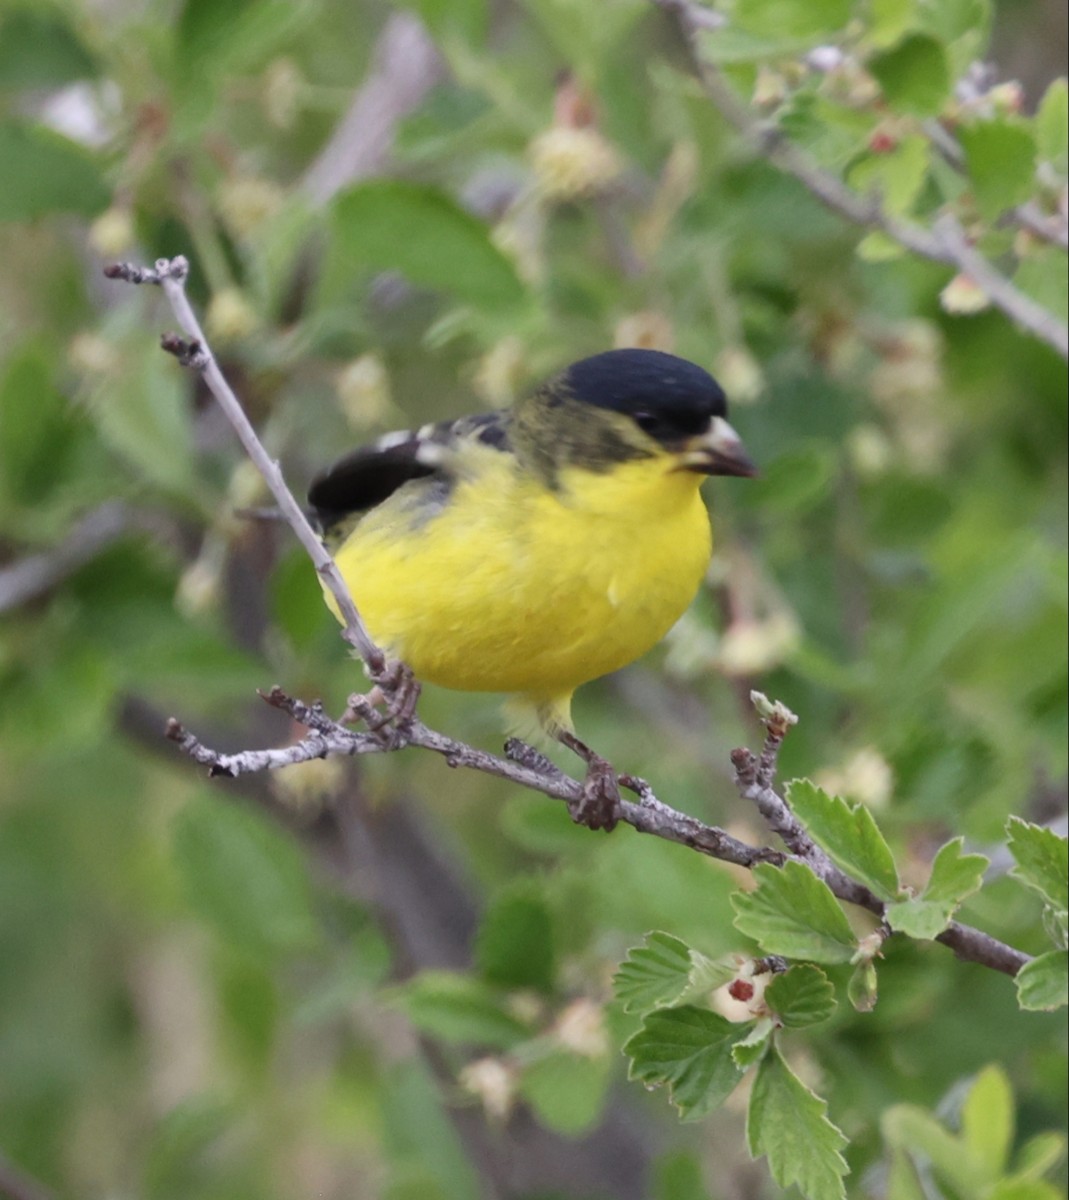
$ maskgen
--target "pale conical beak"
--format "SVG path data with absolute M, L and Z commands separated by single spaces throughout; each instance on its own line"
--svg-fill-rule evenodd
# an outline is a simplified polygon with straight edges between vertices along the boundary
M 740 438 L 727 421 L 721 417 L 713 417 L 708 432 L 690 440 L 683 453 L 681 465 L 683 469 L 714 475 L 727 475 L 751 477 L 758 475 L 758 469 L 747 453 Z

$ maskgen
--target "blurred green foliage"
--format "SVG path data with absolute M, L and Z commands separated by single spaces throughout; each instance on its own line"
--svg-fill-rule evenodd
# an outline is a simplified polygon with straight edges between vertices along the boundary
M 197 1200 L 594 1195 L 684 1200 L 782 1194 L 749 1164 L 739 1106 L 681 1127 L 663 1098 L 626 1083 L 622 1045 L 640 1026 L 611 996 L 611 973 L 644 933 L 662 928 L 710 957 L 753 948 L 732 926 L 733 873 L 684 849 L 621 831 L 602 839 L 572 827 L 562 806 L 408 753 L 355 765 L 317 762 L 247 789 L 207 781 L 160 736 L 169 713 L 223 747 L 277 744 L 293 735 L 252 693 L 275 682 L 337 710 L 361 679 L 285 531 L 234 514 L 265 499 L 205 395 L 154 344 L 172 320 L 159 297 L 102 280 L 103 262 L 184 253 L 222 363 L 296 489 L 344 447 L 381 432 L 499 404 L 562 364 L 617 343 L 670 347 L 718 372 L 763 479 L 710 486 L 718 553 L 696 608 L 648 661 L 582 691 L 575 708 L 583 736 L 677 807 L 763 841 L 729 782 L 727 751 L 758 736 L 744 695 L 756 684 L 800 714 L 781 765 L 873 810 L 907 884 L 922 888 L 937 848 L 955 834 L 990 848 L 1012 812 L 1037 822 L 1064 812 L 1066 769 L 1066 364 L 995 311 L 948 313 L 939 301 L 955 273 L 850 227 L 738 142 L 695 83 L 672 25 L 642 0 L 413 0 L 191 0 L 110 5 L 0 1 L 0 884 L 0 1149 L 62 1196 Z M 1031 104 L 984 86 L 953 117 L 969 176 L 941 159 L 922 122 L 956 104 L 953 86 L 986 51 L 992 12 L 987 0 L 737 0 L 701 49 L 819 162 L 917 221 L 952 201 L 1025 292 L 1065 316 L 1064 254 L 1004 222 L 1010 205 L 1064 202 L 1066 84 L 1040 81 Z M 879 1004 L 867 1015 L 841 1004 L 819 1038 L 790 1035 L 787 1056 L 849 1138 L 850 1196 L 1049 1196 L 1065 1119 L 1065 1029 L 1051 1015 L 1019 1012 L 1011 980 L 897 938 L 879 967 Z M 376 62 L 376 38 L 418 13 L 445 63 L 423 71 L 367 174 L 355 180 L 327 144 Z M 1047 948 L 1042 898 L 1003 878 L 966 900 L 962 918 L 1036 954 Z M 426 720 L 484 746 L 501 740 L 494 700 L 427 691 Z M 764 1123 L 749 1135 L 787 1182 L 774 1113 L 795 1085 L 769 1067 Z M 834 43 L 847 55 L 833 70 L 814 67 L 811 51 Z M 979 1126 L 979 1088 L 997 1096 L 994 1132 Z M 404 76 L 411 43 L 378 79 Z

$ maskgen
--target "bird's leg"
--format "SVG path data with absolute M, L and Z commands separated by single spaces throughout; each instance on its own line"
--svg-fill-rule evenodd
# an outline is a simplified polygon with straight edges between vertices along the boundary
M 370 733 L 381 734 L 386 748 L 399 749 L 405 742 L 405 735 L 414 717 L 421 687 L 410 669 L 402 662 L 395 660 L 388 663 L 382 672 L 372 678 L 373 686 L 367 694 L 355 693 L 348 698 L 347 707 L 340 720 L 342 724 L 362 720 Z
M 609 762 L 597 754 L 571 732 L 559 729 L 555 734 L 557 740 L 577 754 L 586 763 L 587 769 L 580 800 L 568 803 L 572 820 L 593 830 L 603 829 L 609 833 L 615 828 L 620 816 L 620 796 L 616 772 Z

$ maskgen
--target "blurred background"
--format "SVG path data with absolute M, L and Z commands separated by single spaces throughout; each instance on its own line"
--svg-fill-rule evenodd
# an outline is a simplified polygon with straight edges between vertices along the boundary
M 1066 369 L 1055 353 L 992 311 L 943 311 L 949 269 L 886 251 L 855 254 L 859 234 L 739 143 L 693 80 L 672 22 L 641 0 L 421 0 L 408 5 L 362 0 L 1 0 L 0 17 L 0 1145 L 0 1194 L 144 1200 L 464 1200 L 468 1197 L 756 1200 L 781 1194 L 746 1154 L 738 1100 L 699 1125 L 679 1125 L 665 1097 L 626 1082 L 620 1047 L 634 1023 L 609 1002 L 612 970 L 647 930 L 665 928 L 711 955 L 749 948 L 731 924 L 729 868 L 623 828 L 608 838 L 573 828 L 562 805 L 413 752 L 358 763 L 322 762 L 240 782 L 210 781 L 161 736 L 168 715 L 225 750 L 280 744 L 299 734 L 254 695 L 275 683 L 337 711 L 362 680 L 321 600 L 311 568 L 285 528 L 241 515 L 268 500 L 203 388 L 157 348 L 174 321 L 157 291 L 106 282 L 104 263 L 188 254 L 191 290 L 224 368 L 297 494 L 338 453 L 381 432 L 501 405 L 565 363 L 616 344 L 671 349 L 717 372 L 763 478 L 709 484 L 718 552 L 696 606 L 649 659 L 579 693 L 579 731 L 616 765 L 649 777 L 666 802 L 756 842 L 766 837 L 732 788 L 728 750 L 759 738 L 746 697 L 755 685 L 801 715 L 782 755 L 783 776 L 807 775 L 872 808 L 915 883 L 947 836 L 997 848 L 1008 813 L 1052 821 L 1066 805 Z M 1065 1022 L 1017 1010 L 1011 982 L 931 946 L 890 945 L 873 1014 L 842 1013 L 818 1043 L 793 1047 L 794 1061 L 851 1138 L 852 1196 L 889 1195 L 880 1114 L 903 1099 L 952 1113 L 958 1081 L 998 1061 L 1016 1091 L 1018 1141 L 1065 1122 Z M 1065 64 L 1066 7 L 1055 0 L 856 6 L 853 37 L 930 8 L 969 55 L 991 58 L 1030 114 Z M 740 52 L 729 66 L 740 93 L 772 107 L 791 97 L 793 129 L 838 166 L 883 127 L 877 109 L 826 106 L 857 82 Z M 1029 951 L 1043 948 L 1038 903 L 1002 879 L 971 902 L 963 918 Z M 430 725 L 492 749 L 503 739 L 496 700 L 425 689 L 421 712 Z

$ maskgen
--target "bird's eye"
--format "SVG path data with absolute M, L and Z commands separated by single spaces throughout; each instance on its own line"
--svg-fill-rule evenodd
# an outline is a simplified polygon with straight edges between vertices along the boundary
M 636 412 L 633 418 L 637 425 L 644 431 L 648 433 L 653 433 L 662 426 L 659 418 L 651 413 L 643 412 Z

